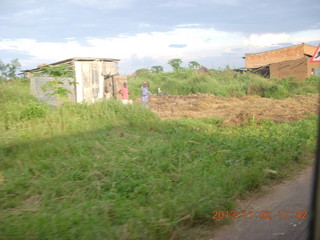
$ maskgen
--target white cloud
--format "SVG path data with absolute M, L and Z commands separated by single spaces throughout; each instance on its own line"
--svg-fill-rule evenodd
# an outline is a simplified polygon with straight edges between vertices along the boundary
M 259 34 L 251 34 L 248 38 L 244 40 L 244 45 L 247 46 L 257 48 L 263 48 L 277 46 L 281 44 L 286 43 L 298 44 L 304 42 L 310 42 L 320 40 L 320 30 L 318 29 L 310 29 L 310 30 L 288 33 L 281 33 L 273 34 L 275 33 Z
M 231 53 L 237 58 L 247 52 L 256 52 L 285 43 L 297 44 L 303 42 L 315 41 L 320 39 L 320 30 L 309 30 L 301 32 L 273 34 L 274 33 L 262 34 L 252 34 L 248 36 L 240 32 L 232 32 L 218 31 L 211 28 L 207 29 L 203 28 L 176 28 L 171 31 L 165 32 L 149 32 L 132 35 L 121 35 L 111 38 L 89 38 L 83 43 L 73 38 L 68 38 L 61 42 L 42 42 L 32 39 L 0 39 L 0 50 L 7 50 L 21 54 L 29 55 L 28 61 L 21 60 L 22 63 L 30 64 L 31 60 L 35 62 L 33 67 L 44 62 L 48 63 L 74 57 L 94 57 L 117 58 L 121 59 L 121 64 L 130 66 L 130 62 L 135 62 L 140 65 L 149 62 L 162 62 L 166 63 L 170 58 L 180 58 L 185 62 L 200 59 L 216 58 Z M 175 43 L 184 48 L 172 47 Z M 128 71 L 123 69 L 119 71 Z
M 218 0 L 201 0 L 206 3 L 210 3 L 224 5 L 231 5 L 235 6 L 240 5 L 240 0 L 222 0 L 224 1 Z
M 116 9 L 125 8 L 131 6 L 134 1 L 135 0 L 70 0 L 68 1 L 74 4 L 86 7 L 93 7 L 101 9 Z
M 302 31 L 292 33 L 291 38 L 290 40 L 295 44 L 303 42 L 305 42 L 320 41 L 320 29 L 312 29 L 308 30 Z
M 229 48 L 228 48 L 223 51 L 226 53 L 233 53 L 235 51 L 233 49 Z
M 147 28 L 151 26 L 150 24 L 144 23 L 140 23 L 138 26 L 138 27 L 143 28 Z
M 196 1 L 192 0 L 178 0 L 174 1 L 171 1 L 163 2 L 157 6 L 161 7 L 165 7 L 180 8 L 188 8 L 198 6 L 211 4 L 214 5 L 222 5 L 237 6 L 241 3 L 238 2 L 241 0 L 200 0 Z
M 196 5 L 193 3 L 191 3 L 179 1 L 169 1 L 171 2 L 162 3 L 158 5 L 158 7 L 162 7 L 175 8 L 188 8 L 193 7 Z
M 194 28 L 202 26 L 200 25 L 202 24 L 198 24 L 194 23 L 195 24 L 179 24 L 174 26 L 177 28 Z
M 274 33 L 268 33 L 266 34 L 251 34 L 248 39 L 247 39 L 244 41 L 246 45 L 249 45 L 255 47 L 259 47 L 263 48 L 264 47 L 268 47 L 276 45 L 280 43 L 284 43 L 289 41 L 290 37 L 290 35 L 286 33 L 272 34 Z
M 14 17 L 25 17 L 37 15 L 43 12 L 45 8 L 43 7 L 39 7 L 41 8 L 38 8 L 27 10 L 22 11 L 14 14 Z

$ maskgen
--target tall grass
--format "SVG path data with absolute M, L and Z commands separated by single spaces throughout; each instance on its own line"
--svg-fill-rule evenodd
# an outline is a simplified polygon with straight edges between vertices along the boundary
M 214 70 L 207 74 L 201 74 L 193 71 L 189 71 L 165 73 L 146 73 L 133 77 L 129 77 L 129 87 L 133 97 L 138 97 L 140 93 L 139 86 L 143 81 L 149 81 L 151 92 L 156 93 L 157 88 L 161 88 L 162 92 L 165 93 L 177 95 L 185 95 L 197 93 L 207 93 L 214 94 L 218 96 L 236 96 L 240 97 L 246 95 L 258 95 L 263 97 L 282 98 L 286 98 L 291 96 L 300 94 L 317 93 L 319 92 L 319 85 L 320 77 L 312 76 L 305 81 L 301 81 L 294 78 L 282 79 L 268 79 L 255 74 L 250 73 L 242 74 L 228 70 L 220 71 Z
M 311 158 L 315 147 L 316 129 L 316 116 L 296 122 L 279 124 L 269 121 L 256 122 L 252 120 L 239 127 L 221 127 L 222 120 L 208 118 L 198 119 L 182 119 L 178 121 L 161 121 L 150 111 L 137 105 L 125 106 L 115 101 L 103 101 L 91 105 L 79 104 L 67 104 L 55 109 L 50 109 L 34 100 L 28 93 L 25 86 L 17 84 L 5 84 L 0 87 L 1 106 L 0 165 L 0 239 L 169 239 L 174 235 L 178 239 L 180 227 L 198 223 L 211 222 L 211 211 L 216 210 L 232 210 L 235 206 L 235 199 L 257 189 L 275 179 L 280 179 L 290 175 Z M 9 113 L 13 116 L 29 116 L 27 117 L 13 117 L 5 123 L 2 114 Z M 37 104 L 37 111 L 24 107 L 30 103 Z M 267 173 L 266 169 L 276 170 L 277 174 Z

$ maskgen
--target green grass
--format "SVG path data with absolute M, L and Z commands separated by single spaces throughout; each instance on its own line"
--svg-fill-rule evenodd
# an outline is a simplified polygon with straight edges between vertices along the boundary
M 185 70 L 187 71 L 164 73 L 147 73 L 141 74 L 135 77 L 130 77 L 128 81 L 130 90 L 132 97 L 140 97 L 140 92 L 139 85 L 144 81 L 149 81 L 150 85 L 150 91 L 155 94 L 157 92 L 157 88 L 161 88 L 162 92 L 165 93 L 177 95 L 186 95 L 196 93 L 207 93 L 214 94 L 218 96 L 233 96 L 258 95 L 263 97 L 280 98 L 286 98 L 291 96 L 300 94 L 317 93 L 319 92 L 319 85 L 320 77 L 312 76 L 305 81 L 301 81 L 294 78 L 282 79 L 267 79 L 255 74 L 248 73 L 244 74 L 237 73 L 230 70 L 221 71 L 215 70 L 208 74 L 200 74 L 196 72 Z
M 317 117 L 313 116 L 296 122 L 279 124 L 268 120 L 257 122 L 252 120 L 241 126 L 235 127 L 222 127 L 223 120 L 207 118 L 197 119 L 182 119 L 178 121 L 162 121 L 150 111 L 138 105 L 125 106 L 115 101 L 104 101 L 90 105 L 66 104 L 56 109 L 50 109 L 36 101 L 28 93 L 25 84 L 14 83 L 0 85 L 1 125 L 0 150 L 0 239 L 165 239 L 169 239 L 174 233 L 179 239 L 179 227 L 211 222 L 211 211 L 216 210 L 232 210 L 235 206 L 235 199 L 257 190 L 263 185 L 275 180 L 288 177 L 312 158 L 315 147 Z M 275 170 L 278 174 L 266 173 L 265 169 Z M 37 107 L 25 107 L 31 104 Z

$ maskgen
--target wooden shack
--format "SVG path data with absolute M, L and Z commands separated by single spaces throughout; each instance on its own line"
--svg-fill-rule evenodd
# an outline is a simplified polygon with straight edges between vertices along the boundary
M 74 78 L 60 79 L 65 83 L 63 87 L 69 90 L 71 92 L 68 96 L 69 101 L 74 102 L 82 102 L 93 103 L 106 98 L 106 90 L 111 98 L 120 99 L 121 97 L 118 93 L 124 82 L 128 81 L 126 77 L 118 75 L 118 63 L 119 59 L 105 58 L 72 58 L 45 65 L 48 66 L 58 66 L 63 64 L 72 68 L 74 72 Z M 39 68 L 23 71 L 26 76 L 30 79 L 30 90 L 32 95 L 38 98 L 38 99 L 51 105 L 55 105 L 59 104 L 59 100 L 57 96 L 50 96 L 50 94 L 42 89 L 42 86 L 53 79 L 52 77 L 38 74 L 41 72 L 40 68 L 44 66 L 40 64 Z M 67 82 L 75 82 L 76 84 L 71 85 Z

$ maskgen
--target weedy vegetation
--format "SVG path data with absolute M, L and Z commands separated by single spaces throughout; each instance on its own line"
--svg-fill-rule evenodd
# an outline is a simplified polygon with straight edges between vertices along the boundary
M 319 86 L 320 76 L 312 76 L 304 81 L 299 80 L 293 77 L 285 79 L 268 79 L 255 74 L 250 73 L 242 74 L 231 70 L 228 68 L 225 70 L 211 70 L 211 72 L 205 74 L 190 70 L 182 70 L 164 73 L 162 72 L 157 73 L 145 71 L 140 71 L 135 77 L 129 77 L 129 86 L 133 97 L 139 97 L 140 92 L 139 85 L 144 81 L 148 81 L 150 84 L 150 91 L 156 93 L 159 87 L 163 93 L 174 95 L 185 95 L 199 93 L 207 93 L 226 97 L 233 96 L 240 97 L 248 95 L 257 95 L 262 97 L 282 99 L 297 95 L 319 92 Z
M 268 120 L 262 121 L 251 120 L 241 126 L 222 126 L 223 119 L 204 118 L 200 119 L 181 119 L 177 121 L 162 121 L 149 110 L 137 105 L 126 106 L 114 101 L 103 101 L 90 105 L 65 103 L 61 107 L 52 109 L 29 95 L 28 83 L 16 81 L 9 83 L 0 81 L 0 239 L 129 239 L 169 239 L 174 235 L 178 240 L 181 227 L 212 222 L 212 210 L 232 210 L 235 206 L 235 199 L 246 195 L 273 181 L 291 176 L 312 159 L 315 147 L 317 118 L 313 116 L 296 122 L 276 123 Z M 284 97 L 283 93 L 277 95 L 280 90 L 271 90 L 275 80 L 270 83 L 259 77 L 255 82 L 252 75 L 237 76 L 236 80 L 222 77 L 224 73 L 215 72 L 208 76 L 180 72 L 142 75 L 128 81 L 134 86 L 144 78 L 171 94 L 186 94 L 192 92 L 209 92 L 226 96 L 231 94 L 244 95 L 250 90 L 254 93 L 260 92 L 269 97 Z M 286 80 L 283 84 L 289 95 L 296 91 L 311 92 L 315 80 L 311 77 L 305 84 Z M 290 90 L 292 84 L 300 84 Z

